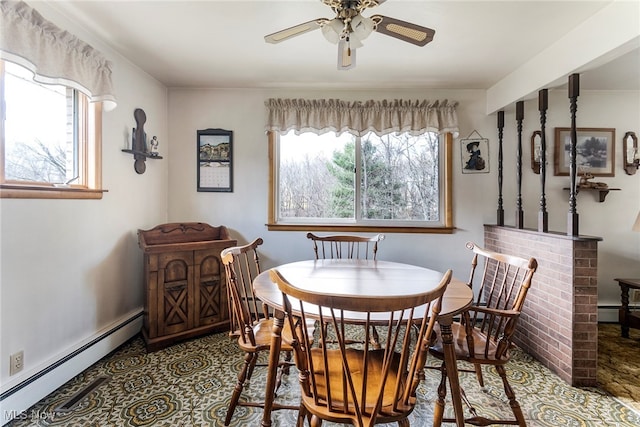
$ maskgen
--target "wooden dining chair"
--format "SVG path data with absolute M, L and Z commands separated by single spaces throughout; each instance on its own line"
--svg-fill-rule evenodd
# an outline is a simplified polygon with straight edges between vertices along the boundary
M 377 234 L 371 237 L 352 235 L 334 235 L 318 236 L 309 232 L 306 237 L 313 241 L 313 247 L 316 259 L 369 259 L 376 260 L 378 247 L 378 243 L 385 238 L 384 234 Z M 372 325 L 372 342 L 379 347 L 377 330 Z
M 463 313 L 459 323 L 454 322 L 451 327 L 457 360 L 467 361 L 475 366 L 473 371 L 459 368 L 459 372 L 475 372 L 480 387 L 484 387 L 482 365 L 494 366 L 503 383 L 504 390 L 515 419 L 501 420 L 491 419 L 478 415 L 471 403 L 463 394 L 463 398 L 467 404 L 472 416 L 464 421 L 475 426 L 484 426 L 493 424 L 526 426 L 523 413 L 507 378 L 505 367 L 510 358 L 509 350 L 513 347 L 512 338 L 538 263 L 535 258 L 526 259 L 519 257 L 490 251 L 469 242 L 465 246 L 473 252 L 470 276 L 468 284 L 472 288 L 477 277 L 476 297 L 471 307 Z M 443 422 L 452 422 L 456 420 L 443 418 L 446 393 L 446 373 L 443 362 L 441 369 L 442 375 L 434 416 L 434 426 L 439 426 Z M 444 361 L 443 343 L 441 334 L 437 334 L 437 338 L 430 348 L 430 353 L 437 358 Z
M 384 423 L 397 422 L 400 427 L 409 426 L 408 416 L 417 404 L 416 390 L 423 376 L 423 370 L 428 352 L 428 346 L 442 302 L 442 297 L 451 278 L 451 270 L 446 272 L 437 286 L 415 295 L 399 297 L 387 296 L 381 297 L 344 296 L 304 290 L 287 281 L 275 268 L 269 271 L 271 279 L 283 293 L 284 307 L 290 328 L 294 331 L 295 339 L 292 344 L 301 387 L 301 405 L 296 426 L 302 427 L 307 419 L 310 426 L 321 426 L 322 420 L 362 427 Z M 364 332 L 371 330 L 368 326 L 376 323 L 385 334 L 385 345 L 379 349 L 373 348 L 367 338 L 357 347 L 347 344 L 345 335 L 353 322 L 364 325 Z M 329 343 L 323 335 L 320 340 L 324 345 L 312 346 L 305 325 L 309 317 L 331 324 L 336 333 L 336 342 Z M 417 323 L 419 327 L 418 340 L 412 340 L 411 325 Z
M 221 258 L 225 269 L 230 320 L 231 325 L 230 336 L 236 338 L 239 347 L 245 354 L 244 363 L 238 375 L 238 379 L 234 388 L 225 420 L 224 425 L 229 425 L 237 406 L 264 407 L 264 402 L 254 402 L 240 401 L 240 397 L 246 383 L 250 382 L 255 366 L 267 366 L 256 362 L 261 352 L 269 353 L 271 342 L 273 320 L 266 305 L 261 302 L 254 293 L 252 284 L 254 279 L 260 272 L 260 261 L 257 247 L 263 244 L 263 238 L 258 238 L 246 245 L 227 248 L 221 252 Z M 288 355 L 279 364 L 276 385 L 276 391 L 280 384 L 283 373 L 287 372 L 289 366 L 294 365 L 291 361 L 292 347 L 292 334 L 290 329 L 284 328 L 282 335 L 282 342 L 281 351 Z M 298 409 L 298 406 L 275 404 L 272 409 Z
M 385 238 L 384 234 L 377 234 L 371 237 L 348 235 L 336 235 L 318 236 L 309 232 L 306 237 L 313 241 L 313 246 L 316 259 L 376 259 L 378 247 L 378 243 Z

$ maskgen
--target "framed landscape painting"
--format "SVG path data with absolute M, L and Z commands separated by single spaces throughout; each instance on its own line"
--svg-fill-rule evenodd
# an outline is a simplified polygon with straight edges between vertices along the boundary
M 198 163 L 197 174 L 197 192 L 233 192 L 233 170 L 232 159 L 233 131 L 220 129 L 197 130 Z
M 614 168 L 615 164 L 615 128 L 577 128 L 576 149 L 576 174 L 581 175 L 586 173 L 590 173 L 594 176 L 614 176 L 615 172 Z M 570 154 L 571 143 L 570 128 L 555 128 L 554 165 L 554 175 L 559 176 L 569 176 Z

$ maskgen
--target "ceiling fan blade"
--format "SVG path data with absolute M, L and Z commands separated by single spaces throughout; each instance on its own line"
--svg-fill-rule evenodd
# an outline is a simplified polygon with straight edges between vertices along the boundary
M 419 46 L 423 46 L 432 41 L 435 34 L 435 30 L 415 24 L 393 18 L 380 15 L 374 15 L 371 17 L 377 24 L 375 31 Z
M 320 18 L 293 26 L 294 27 L 287 28 L 265 36 L 264 38 L 266 42 L 271 43 L 277 43 L 308 32 L 321 28 L 329 20 L 324 18 Z

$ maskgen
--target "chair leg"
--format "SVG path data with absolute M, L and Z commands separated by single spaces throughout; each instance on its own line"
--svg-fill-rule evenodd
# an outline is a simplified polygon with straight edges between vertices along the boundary
M 257 354 L 252 359 L 248 367 L 246 377 L 244 384 L 248 384 L 250 381 L 252 377 L 258 359 Z
M 399 427 L 410 427 L 410 423 L 409 422 L 407 418 L 400 420 L 397 422 Z
M 321 349 L 324 345 L 324 343 L 322 339 L 323 335 L 326 339 L 328 331 L 328 323 L 324 323 L 320 325 L 322 329 L 322 332 L 320 336 L 321 337 L 319 341 L 319 346 Z
M 243 366 L 238 375 L 238 380 L 235 386 L 231 399 L 227 413 L 224 424 L 225 426 L 229 426 L 235 410 L 239 401 L 240 396 L 242 392 L 247 378 L 247 374 L 251 366 L 255 366 L 257 354 L 253 353 L 246 353 L 244 362 Z
M 309 414 L 306 408 L 303 404 L 301 404 L 299 410 L 297 420 L 296 427 L 304 427 L 304 425 L 305 419 L 309 418 Z
M 284 369 L 284 374 L 288 375 L 290 372 L 290 367 L 292 364 L 292 352 L 290 351 L 286 351 L 284 361 L 285 359 L 286 364 L 283 369 Z
M 373 347 L 375 349 L 380 349 L 381 347 L 378 333 L 374 325 L 370 328 L 372 329 L 372 334 L 370 343 Z
M 465 391 L 461 386 L 460 388 L 461 398 L 469 410 L 469 411 L 473 416 L 476 419 L 480 419 L 480 418 L 475 408 L 472 404 L 471 402 L 466 395 Z
M 515 397 L 515 393 L 508 382 L 505 369 L 503 365 L 497 365 L 496 369 L 502 380 L 507 398 L 508 398 L 510 406 L 515 417 L 520 427 L 526 427 L 526 422 L 522 411 L 520 406 Z
M 310 421 L 310 427 L 321 427 L 322 425 L 323 420 L 315 415 L 312 415 Z
M 275 386 L 274 393 L 274 397 L 277 397 L 277 393 L 280 387 L 282 382 L 282 378 L 284 374 L 288 374 L 290 363 L 289 363 L 285 361 L 281 361 L 283 362 L 279 362 L 278 370 L 277 370 Z
M 480 386 L 480 387 L 484 388 L 484 383 L 482 370 L 480 364 L 475 364 L 474 366 L 477 380 Z
M 440 427 L 442 423 L 444 414 L 446 393 L 447 395 L 446 386 L 447 374 L 445 365 L 443 363 L 440 368 L 441 372 L 441 380 L 438 387 L 438 397 L 436 401 L 434 409 L 433 422 L 433 427 Z

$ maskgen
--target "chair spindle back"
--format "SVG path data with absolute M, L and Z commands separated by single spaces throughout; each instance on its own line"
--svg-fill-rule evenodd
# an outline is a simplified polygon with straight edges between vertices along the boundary
M 384 235 L 380 234 L 370 237 L 347 235 L 340 235 L 318 236 L 312 233 L 308 233 L 307 238 L 313 241 L 314 247 L 315 259 L 376 259 L 378 247 L 378 242 L 384 240 Z
M 225 269 L 230 320 L 231 322 L 230 335 L 239 337 L 243 342 L 255 345 L 252 328 L 258 321 L 270 317 L 267 308 L 255 295 L 252 283 L 256 276 L 261 272 L 259 255 L 257 249 L 263 242 L 263 238 L 258 238 L 246 245 L 227 248 L 221 252 L 221 258 Z
M 474 327 L 487 336 L 484 352 L 486 358 L 488 354 L 491 342 L 501 342 L 495 355 L 498 360 L 503 357 L 511 342 L 517 321 L 522 310 L 526 296 L 531 285 L 533 275 L 537 268 L 537 261 L 533 258 L 527 259 L 515 256 L 498 253 L 480 247 L 469 241 L 465 247 L 473 251 L 472 266 L 468 285 L 474 288 L 474 279 L 480 263 L 481 273 L 477 284 L 477 292 L 473 305 L 465 314 L 468 328 Z
M 294 348 L 301 386 L 302 403 L 301 416 L 310 414 L 324 420 L 361 426 L 370 426 L 377 423 L 405 420 L 416 404 L 416 390 L 420 382 L 428 351 L 429 342 L 442 302 L 442 297 L 451 278 L 451 270 L 447 271 L 438 285 L 419 294 L 409 297 L 378 297 L 329 295 L 300 289 L 286 280 L 275 268 L 270 273 L 271 280 L 277 283 L 283 294 L 284 307 L 290 327 L 294 332 Z M 320 328 L 320 346 L 313 346 L 309 331 L 303 326 L 312 318 L 331 325 L 335 337 L 326 337 L 327 328 Z M 366 335 L 359 346 L 350 345 L 350 339 L 345 337 L 354 323 L 358 324 L 357 329 Z M 384 338 L 380 349 L 373 348 L 368 335 L 374 324 Z

